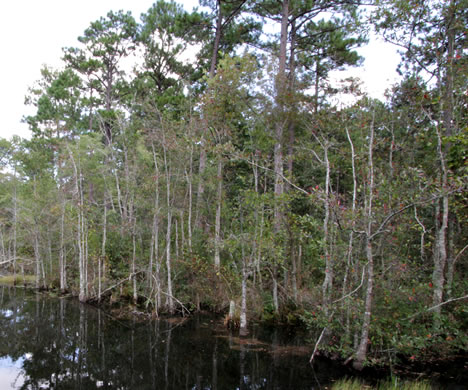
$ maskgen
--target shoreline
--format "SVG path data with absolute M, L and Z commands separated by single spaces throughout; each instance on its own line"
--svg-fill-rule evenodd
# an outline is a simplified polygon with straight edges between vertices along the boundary
M 171 322 L 178 326 L 198 316 L 216 318 L 216 322 L 213 326 L 213 332 L 223 326 L 225 332 L 247 344 L 252 334 L 253 327 L 260 327 L 273 329 L 283 332 L 288 332 L 305 339 L 301 352 L 307 360 L 313 349 L 313 342 L 309 343 L 305 342 L 307 333 L 300 324 L 293 326 L 278 322 L 251 320 L 249 327 L 250 332 L 246 335 L 239 334 L 239 329 L 228 328 L 223 321 L 224 312 L 216 312 L 208 310 L 192 311 L 188 314 L 176 315 L 163 312 L 157 316 L 149 311 L 143 311 L 126 299 L 111 302 L 107 299 L 100 302 L 91 299 L 85 302 L 80 302 L 77 295 L 70 292 L 62 293 L 56 289 L 37 289 L 31 284 L 16 285 L 11 283 L 4 283 L 3 277 L 0 277 L 0 286 L 23 288 L 37 294 L 51 298 L 70 299 L 82 304 L 92 307 L 103 312 L 112 320 L 117 322 L 126 321 L 134 321 L 140 324 L 158 320 Z M 352 368 L 351 360 L 341 356 L 337 353 L 330 353 L 326 351 L 319 351 L 315 357 L 318 361 L 324 359 L 340 365 L 352 375 L 362 379 L 371 378 L 383 379 L 396 376 L 412 380 L 418 380 L 422 379 L 446 382 L 454 381 L 455 384 L 468 383 L 468 351 L 460 349 L 457 353 L 444 358 L 438 358 L 432 354 L 427 355 L 428 359 L 419 359 L 397 352 L 393 354 L 392 358 L 370 361 L 360 371 Z M 310 353 L 306 356 L 305 349 Z M 316 362 L 311 362 L 312 368 Z M 460 375 L 456 376 L 457 371 Z M 287 351 L 286 347 L 283 352 Z

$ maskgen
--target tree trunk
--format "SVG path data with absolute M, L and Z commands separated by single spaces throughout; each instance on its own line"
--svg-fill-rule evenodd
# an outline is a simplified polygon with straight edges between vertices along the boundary
M 441 314 L 441 308 L 440 304 L 443 300 L 443 294 L 445 282 L 444 274 L 448 256 L 447 243 L 447 236 L 449 212 L 449 198 L 447 192 L 449 187 L 448 182 L 448 169 L 446 161 L 446 157 L 449 151 L 450 143 L 443 147 L 443 138 L 439 126 L 436 126 L 438 145 L 437 147 L 441 172 L 442 211 L 440 226 L 436 240 L 437 242 L 438 256 L 435 256 L 435 261 L 433 273 L 433 282 L 434 288 L 432 305 L 435 306 L 434 313 L 436 317 L 436 327 L 438 323 L 437 317 Z M 453 2 L 451 2 L 445 22 L 448 28 L 447 37 L 447 64 L 445 70 L 444 91 L 442 103 L 442 119 L 446 137 L 452 136 L 453 130 L 453 68 L 454 54 L 455 28 L 452 24 L 453 10 L 454 9 Z
M 87 299 L 86 288 L 87 283 L 86 272 L 86 258 L 84 231 L 83 192 L 81 182 L 81 171 L 77 165 L 68 144 L 66 146 L 68 150 L 70 159 L 73 165 L 75 180 L 75 192 L 78 197 L 77 206 L 78 216 L 76 228 L 77 228 L 77 238 L 79 261 L 79 300 L 84 303 Z
M 324 242 L 325 268 L 325 276 L 324 281 L 322 287 L 322 293 L 323 305 L 324 305 L 326 314 L 328 315 L 328 306 L 333 286 L 333 267 L 332 260 L 330 255 L 328 246 L 329 244 L 329 233 L 330 201 L 329 197 L 330 179 L 330 165 L 328 157 L 328 145 L 326 140 L 323 146 L 324 152 L 324 162 L 326 166 L 325 196 L 324 202 L 325 208 L 325 214 L 323 222 Z
M 106 254 L 107 232 L 107 198 L 108 197 L 104 196 L 103 219 L 103 231 L 102 235 L 103 235 L 102 241 L 101 252 L 101 256 L 99 257 L 98 272 L 98 302 L 101 298 L 103 273 L 102 271 L 103 265 L 106 260 Z
M 362 370 L 365 359 L 366 360 L 368 344 L 369 344 L 369 333 L 371 320 L 373 293 L 374 276 L 372 243 L 368 236 L 366 243 L 366 255 L 368 263 L 368 273 L 365 304 L 365 309 L 363 323 L 361 327 L 361 336 L 359 345 L 356 354 L 356 359 L 353 364 L 354 369 Z
M 196 217 L 195 224 L 198 228 L 202 228 L 203 222 L 203 216 L 201 215 L 202 209 L 201 207 L 203 198 L 204 190 L 204 180 L 203 176 L 206 166 L 206 157 L 207 159 L 206 151 L 204 143 L 204 137 L 202 137 L 200 148 L 199 173 L 199 178 L 197 194 L 196 207 Z M 222 30 L 222 17 L 221 0 L 216 0 L 217 8 L 217 16 L 215 36 L 209 74 L 209 78 L 213 78 L 215 74 L 216 70 L 216 66 L 218 57 L 219 46 L 221 38 Z
M 210 66 L 209 76 L 210 78 L 214 77 L 216 69 L 217 60 L 222 31 L 222 26 L 223 18 L 221 4 L 221 0 L 217 0 L 217 17 L 216 24 L 215 37 L 212 54 Z
M 367 350 L 369 342 L 369 333 L 371 321 L 373 295 L 374 275 L 373 251 L 372 244 L 373 203 L 374 181 L 373 148 L 374 136 L 374 112 L 370 129 L 368 155 L 368 190 L 366 204 L 366 209 L 367 223 L 365 235 L 366 235 L 366 252 L 368 271 L 365 305 L 363 321 L 361 328 L 361 335 L 359 345 L 356 354 L 356 358 L 353 365 L 356 369 L 362 369 L 362 368 L 367 356 Z
M 244 257 L 242 268 L 242 283 L 241 303 L 240 322 L 240 336 L 244 336 L 248 334 L 247 323 L 247 274 L 248 276 L 247 269 L 246 260 Z
M 191 147 L 190 152 L 190 166 L 189 173 L 186 175 L 188 187 L 189 202 L 188 207 L 187 228 L 188 244 L 189 252 L 192 253 L 192 214 L 193 192 L 192 184 L 193 172 L 193 147 Z
M 167 221 L 166 244 L 166 258 L 167 280 L 167 304 L 170 315 L 174 313 L 174 307 L 172 287 L 171 260 L 171 229 L 172 215 L 171 211 L 170 182 L 170 178 L 168 166 L 168 162 L 166 156 L 166 151 L 165 146 L 163 146 L 164 156 L 164 160 L 166 176 L 166 184 L 167 206 Z
M 283 132 L 286 121 L 284 117 L 284 101 L 286 93 L 286 55 L 288 36 L 289 0 L 283 0 L 282 12 L 281 31 L 279 59 L 279 68 L 276 80 L 276 105 L 277 115 L 275 129 L 274 164 L 275 183 L 274 188 L 275 201 L 274 212 L 274 232 L 278 238 L 281 236 L 282 224 L 282 208 L 280 204 L 280 200 L 284 192 L 283 171 L 283 153 L 282 148 Z M 273 273 L 272 277 L 273 281 L 273 300 L 275 312 L 279 313 L 277 273 L 276 263 L 273 268 Z
M 133 219 L 132 236 L 132 276 L 131 276 L 133 287 L 133 301 L 136 306 L 138 299 L 137 283 L 136 278 L 136 221 L 134 217 Z
M 14 281 L 16 281 L 16 270 L 17 242 L 17 179 L 16 177 L 17 173 L 16 168 L 16 164 L 15 162 L 14 171 L 14 182 L 13 205 L 13 257 L 13 273 Z
M 221 217 L 222 195 L 222 187 L 223 183 L 222 179 L 222 161 L 221 156 L 218 156 L 217 179 L 217 206 L 216 210 L 215 231 L 215 246 L 214 265 L 216 270 L 219 270 L 220 266 L 220 258 L 221 236 Z
M 34 234 L 34 253 L 36 268 L 35 277 L 36 275 L 35 288 L 38 289 L 40 288 L 41 274 L 41 260 L 39 248 L 38 232 L 35 229 Z

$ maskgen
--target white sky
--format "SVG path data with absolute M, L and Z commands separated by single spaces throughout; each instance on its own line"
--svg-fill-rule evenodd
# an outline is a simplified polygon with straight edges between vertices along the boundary
M 56 0 L 11 0 L 2 2 L 2 21 L 0 25 L 0 49 L 2 53 L 0 64 L 0 137 L 9 138 L 14 134 L 29 138 L 30 133 L 26 125 L 20 122 L 23 116 L 31 113 L 24 104 L 24 98 L 29 87 L 40 78 L 40 69 L 44 64 L 57 68 L 61 67 L 62 47 L 78 46 L 77 37 L 81 35 L 90 23 L 106 15 L 108 11 L 129 10 L 138 22 L 142 12 L 146 12 L 155 0 L 82 0 L 78 1 Z M 394 71 L 399 61 L 399 57 L 392 46 L 373 45 L 359 51 L 366 59 L 363 69 L 352 71 L 352 75 L 363 79 L 368 93 L 375 97 L 382 97 L 382 93 L 397 78 Z M 197 0 L 178 0 L 189 10 L 197 4 Z

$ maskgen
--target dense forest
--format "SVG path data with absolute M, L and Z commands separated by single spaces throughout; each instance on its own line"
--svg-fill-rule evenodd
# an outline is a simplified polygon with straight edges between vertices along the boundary
M 32 139 L 0 139 L 0 265 L 3 275 L 34 275 L 36 287 L 75 293 L 81 301 L 125 300 L 156 315 L 203 310 L 226 312 L 231 305 L 241 329 L 247 329 L 248 321 L 263 320 L 318 329 L 315 350 L 353 360 L 355 367 L 378 363 L 398 353 L 418 360 L 436 354 L 447 357 L 467 348 L 468 247 L 467 204 L 467 42 L 468 8 L 465 0 L 431 1 L 402 0 L 360 1 L 338 0 L 200 0 L 200 8 L 189 12 L 173 1 L 159 0 L 137 21 L 129 12 L 112 12 L 92 23 L 80 37 L 76 47 L 63 48 L 63 69 L 42 68 L 42 77 L 28 92 L 26 103 L 34 108 L 34 114 L 24 118 L 33 134 Z M 400 47 L 402 81 L 389 90 L 383 102 L 362 93 L 359 80 L 349 78 L 337 88 L 330 80 L 330 72 L 358 65 L 363 61 L 355 49 L 367 43 L 370 31 Z M 345 93 L 353 97 L 353 105 L 332 103 Z

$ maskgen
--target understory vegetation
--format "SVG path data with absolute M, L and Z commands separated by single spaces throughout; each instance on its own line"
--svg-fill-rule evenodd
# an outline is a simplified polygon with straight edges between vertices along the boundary
M 371 9 L 346 1 L 264 1 L 201 1 L 202 9 L 189 13 L 176 3 L 159 0 L 137 22 L 128 12 L 112 12 L 90 25 L 79 39 L 79 46 L 64 48 L 64 69 L 43 68 L 42 77 L 30 90 L 26 100 L 35 113 L 24 118 L 33 133 L 32 139 L 0 139 L 0 272 L 22 280 L 22 275 L 35 275 L 35 287 L 73 292 L 82 301 L 127 301 L 156 315 L 182 313 L 206 309 L 226 313 L 232 301 L 237 325 L 244 330 L 253 319 L 310 328 L 317 337 L 311 340 L 316 352 L 353 361 L 357 369 L 366 364 L 382 364 L 398 355 L 412 361 L 451 357 L 466 351 L 468 318 L 467 215 L 467 73 L 466 42 L 467 9 L 461 1 L 377 1 Z M 330 72 L 361 64 L 356 48 L 365 44 L 368 29 L 402 48 L 401 82 L 389 89 L 385 100 L 373 99 L 361 91 L 359 80 L 349 79 L 337 86 L 330 81 Z M 261 32 L 265 22 L 282 32 L 272 38 Z M 335 105 L 344 95 L 354 98 L 352 104 Z

